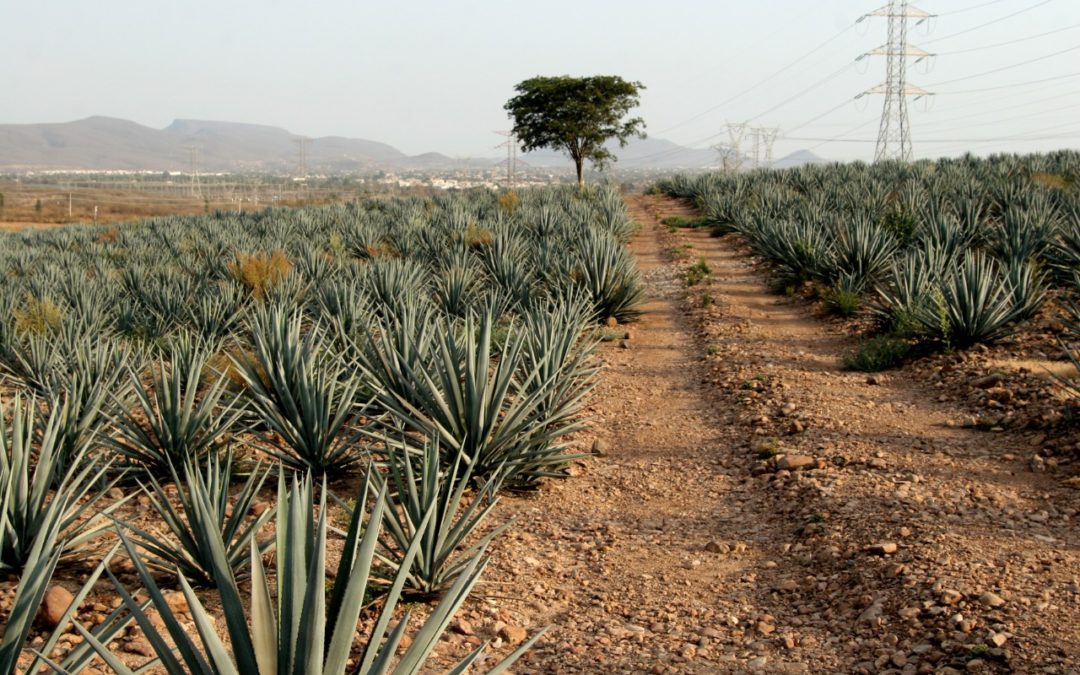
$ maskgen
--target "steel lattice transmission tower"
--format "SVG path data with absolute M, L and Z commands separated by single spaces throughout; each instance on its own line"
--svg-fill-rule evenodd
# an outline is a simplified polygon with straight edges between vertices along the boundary
M 930 93 L 907 82 L 908 57 L 924 58 L 931 55 L 926 51 L 909 45 L 907 37 L 909 17 L 924 20 L 932 15 L 909 4 L 908 0 L 890 0 L 888 5 L 860 18 L 875 17 L 886 17 L 888 21 L 888 39 L 886 44 L 861 56 L 882 55 L 886 57 L 886 82 L 859 95 L 881 94 L 885 96 L 875 152 L 875 161 L 898 159 L 906 162 L 912 160 L 912 143 L 907 106 L 907 98 L 926 96 Z
M 515 185 L 517 169 L 517 145 L 518 139 L 512 130 L 508 131 L 496 131 L 497 134 L 507 137 L 507 141 L 496 146 L 496 148 L 501 148 L 505 147 L 507 150 L 507 158 L 505 162 L 507 169 L 507 185 L 508 189 L 513 189 Z
M 202 197 L 201 183 L 199 171 L 199 161 L 201 150 L 200 146 L 196 145 L 188 145 L 190 171 L 189 172 L 189 192 L 192 197 Z

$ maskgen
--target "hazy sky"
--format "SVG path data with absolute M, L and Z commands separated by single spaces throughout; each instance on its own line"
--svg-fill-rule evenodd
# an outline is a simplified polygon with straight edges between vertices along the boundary
M 704 148 L 717 141 L 726 119 L 779 127 L 795 139 L 777 141 L 776 156 L 804 147 L 831 158 L 872 157 L 873 143 L 821 143 L 837 136 L 873 140 L 882 98 L 854 96 L 884 80 L 884 57 L 855 58 L 885 42 L 885 19 L 856 20 L 885 0 L 529 0 L 298 1 L 288 0 L 37 0 L 0 2 L 0 123 L 57 122 L 104 114 L 162 128 L 178 117 L 271 124 L 310 136 L 341 135 L 385 141 L 409 153 L 439 151 L 452 155 L 495 155 L 496 130 L 509 127 L 502 106 L 519 80 L 539 74 L 617 74 L 646 84 L 640 112 L 653 136 Z M 910 104 L 916 155 L 1080 147 L 1080 0 L 926 0 L 916 6 L 940 16 L 910 30 L 911 42 L 939 55 L 909 68 L 909 81 L 940 94 Z M 788 70 L 743 95 L 735 96 L 788 66 Z

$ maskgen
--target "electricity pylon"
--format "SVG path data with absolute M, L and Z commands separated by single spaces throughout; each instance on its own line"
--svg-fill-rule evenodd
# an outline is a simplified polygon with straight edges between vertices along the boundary
M 201 182 L 199 172 L 199 163 L 200 147 L 196 145 L 188 145 L 190 170 L 189 172 L 190 192 L 191 196 L 196 197 L 201 197 Z
M 722 170 L 726 172 L 737 172 L 741 167 L 745 158 L 742 152 L 741 145 L 743 139 L 750 127 L 747 123 L 726 123 L 726 130 L 728 137 L 728 143 L 719 144 L 713 147 L 720 155 Z
M 292 138 L 292 142 L 298 146 L 298 178 L 304 180 L 307 176 L 307 146 L 311 143 L 312 139 L 308 137 L 300 137 Z
M 911 56 L 923 58 L 931 55 L 926 51 L 908 44 L 907 37 L 908 18 L 917 18 L 920 22 L 932 16 L 928 13 L 909 4 L 908 0 L 890 0 L 888 5 L 861 17 L 859 21 L 868 17 L 888 17 L 887 44 L 858 57 L 881 55 L 886 57 L 886 82 L 860 94 L 857 98 L 871 94 L 883 94 L 885 98 L 879 128 L 874 161 L 897 159 L 907 162 L 912 160 L 912 144 L 907 106 L 908 97 L 919 97 L 931 95 L 927 91 L 907 82 L 907 59 Z
M 506 147 L 507 151 L 506 167 L 507 165 L 507 186 L 509 190 L 515 188 L 517 157 L 517 139 L 513 131 L 496 131 L 497 134 L 507 137 L 505 142 L 494 147 L 499 148 Z
M 751 129 L 752 138 L 753 168 L 757 168 L 771 164 L 773 157 L 773 147 L 776 139 L 779 134 L 779 128 L 755 127 Z

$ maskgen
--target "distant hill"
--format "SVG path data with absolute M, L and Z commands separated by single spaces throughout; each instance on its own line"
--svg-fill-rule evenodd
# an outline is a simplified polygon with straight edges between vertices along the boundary
M 97 116 L 66 123 L 34 124 L 0 124 L 0 169 L 36 169 L 180 171 L 189 169 L 189 147 L 198 147 L 201 171 L 294 171 L 298 160 L 297 135 L 278 127 L 244 123 L 180 119 L 160 130 L 122 119 Z M 341 171 L 371 169 L 425 169 L 490 167 L 503 160 L 497 157 L 455 158 L 433 152 L 410 156 L 385 143 L 369 140 L 329 136 L 311 139 L 306 145 L 306 163 L 311 171 Z M 714 150 L 686 148 L 665 139 L 632 140 L 625 149 L 610 145 L 618 160 L 614 168 L 702 169 L 716 166 L 718 159 Z M 522 154 L 522 160 L 532 167 L 570 169 L 570 159 L 558 152 L 545 151 Z
M 832 161 L 821 157 L 808 150 L 798 150 L 774 161 L 770 166 L 770 168 L 780 169 L 797 167 L 809 164 L 826 164 Z
M 200 166 L 203 171 L 256 170 L 291 170 L 297 163 L 296 135 L 277 127 L 240 123 L 178 119 L 164 129 L 154 129 L 130 121 L 98 116 L 67 123 L 49 124 L 0 125 L 0 167 L 29 169 L 36 168 L 110 170 L 183 170 L 189 166 L 189 146 L 198 146 Z M 342 170 L 372 167 L 387 168 L 409 164 L 411 158 L 391 146 L 374 141 L 332 136 L 312 139 L 307 145 L 307 165 L 314 170 Z

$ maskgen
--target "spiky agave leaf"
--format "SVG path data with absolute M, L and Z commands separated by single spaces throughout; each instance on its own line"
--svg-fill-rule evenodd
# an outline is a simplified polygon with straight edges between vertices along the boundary
M 574 282 L 590 294 L 596 314 L 602 318 L 613 317 L 621 322 L 632 320 L 641 314 L 640 306 L 644 302 L 645 292 L 632 256 L 624 246 L 612 236 L 589 231 L 584 237 L 577 252 L 577 258 L 572 277 Z
M 135 396 L 136 408 L 121 412 L 116 419 L 116 434 L 109 438 L 109 445 L 124 457 L 128 463 L 160 475 L 168 475 L 171 468 L 215 451 L 222 436 L 231 429 L 242 411 L 234 402 L 221 404 L 228 378 L 209 367 L 210 353 L 205 349 L 172 345 L 167 352 L 169 360 L 159 359 L 151 368 L 150 387 L 144 388 L 139 372 L 129 367 L 127 371 Z
M 346 361 L 328 352 L 322 338 L 322 332 L 317 326 L 304 333 L 303 316 L 300 312 L 287 313 L 279 307 L 268 306 L 252 316 L 251 333 L 253 359 L 231 358 L 245 385 L 244 391 L 249 405 L 278 439 L 269 451 L 290 467 L 319 475 L 348 468 L 362 459 L 364 455 L 356 442 L 363 434 L 360 421 L 366 406 L 356 404 L 361 381 L 349 369 Z
M 249 546 L 253 541 L 261 552 L 269 548 L 273 540 L 258 540 L 258 531 L 274 516 L 275 510 L 269 507 L 257 515 L 251 515 L 252 506 L 270 471 L 257 465 L 234 496 L 231 490 L 233 454 L 229 450 L 224 457 L 209 456 L 201 467 L 193 460 L 184 462 L 182 479 L 173 468 L 171 476 L 178 489 L 175 497 L 171 497 L 153 474 L 148 475 L 149 485 L 143 485 L 142 490 L 150 499 L 150 504 L 172 536 L 162 536 L 131 523 L 121 521 L 122 525 L 133 534 L 134 541 L 146 551 L 146 563 L 159 569 L 180 574 L 196 585 L 213 587 L 217 582 L 213 555 L 218 539 L 224 547 L 231 572 L 235 578 L 243 578 L 249 559 Z M 179 509 L 172 504 L 179 500 Z
M 102 532 L 101 518 L 87 516 L 94 514 L 98 502 L 113 485 L 103 480 L 110 465 L 88 459 L 86 446 L 79 447 L 64 466 L 58 460 L 62 447 L 60 432 L 63 410 L 55 410 L 44 420 L 40 420 L 36 400 L 32 398 L 24 404 L 21 396 L 16 395 L 10 410 L 0 413 L 0 570 L 20 571 L 31 560 L 39 532 L 50 527 L 53 517 L 57 517 L 62 550 L 75 552 Z M 53 503 L 60 510 L 58 515 L 51 511 Z M 118 505 L 114 504 L 102 512 L 107 514 Z
M 119 594 L 161 660 L 159 666 L 170 675 L 193 673 L 234 673 L 331 675 L 389 673 L 418 674 L 486 565 L 481 552 L 471 560 L 418 631 L 401 657 L 395 656 L 409 623 L 410 611 L 391 629 L 409 570 L 421 544 L 419 538 L 411 542 L 370 632 L 357 636 L 357 622 L 364 606 L 387 502 L 385 489 L 373 500 L 370 511 L 358 507 L 351 518 L 336 576 L 328 592 L 326 580 L 327 513 L 324 487 L 316 516 L 309 476 L 287 488 L 283 475 L 279 480 L 281 500 L 277 531 L 279 557 L 275 584 L 271 587 L 258 546 L 251 545 L 252 588 L 249 614 L 245 614 L 238 585 L 231 579 L 223 546 L 215 548 L 215 563 L 223 572 L 218 592 L 225 615 L 229 644 L 219 637 L 214 620 L 182 575 L 181 585 L 196 627 L 195 633 L 187 631 L 171 608 L 131 540 L 120 531 L 121 540 L 135 564 L 139 577 L 175 648 L 153 627 L 145 609 L 112 577 Z M 133 673 L 98 640 L 76 623 L 82 635 L 113 669 L 124 675 Z M 364 642 L 357 664 L 349 668 L 349 658 L 359 636 Z M 367 503 L 368 484 L 362 485 L 357 505 Z M 495 670 L 502 672 L 509 663 L 504 660 Z M 475 661 L 479 649 L 466 660 Z M 517 659 L 522 648 L 508 658 Z
M 425 596 L 433 596 L 447 589 L 476 555 L 484 550 L 493 538 L 507 527 L 509 522 L 473 540 L 472 535 L 496 504 L 501 478 L 497 474 L 474 485 L 471 479 L 474 462 L 464 462 L 459 454 L 444 469 L 438 440 L 429 440 L 419 451 L 404 437 L 399 440 L 385 439 L 387 476 L 376 470 L 369 475 L 378 491 L 386 490 L 390 501 L 382 524 L 389 542 L 388 555 L 398 569 L 403 568 L 404 556 L 413 541 L 419 539 L 422 544 L 412 562 L 406 584 L 408 591 Z
M 500 472 L 507 483 L 530 483 L 543 476 L 559 475 L 556 469 L 574 458 L 562 455 L 557 440 L 576 426 L 574 421 L 545 416 L 545 389 L 555 386 L 553 377 L 545 381 L 543 369 L 538 364 L 522 372 L 526 335 L 518 328 L 509 326 L 503 350 L 493 364 L 493 331 L 496 320 L 489 311 L 477 318 L 472 315 L 466 318 L 460 330 L 446 329 L 437 332 L 433 342 L 433 358 L 427 369 L 416 372 L 404 360 L 396 357 L 391 361 L 402 369 L 399 381 L 411 381 L 413 385 L 407 396 L 385 388 L 376 389 L 377 401 L 408 428 L 438 438 L 446 456 L 445 462 L 453 462 L 458 454 L 473 465 L 473 475 L 482 479 Z M 534 394 L 526 394 L 535 381 L 541 382 Z M 378 383 L 378 377 L 368 374 L 367 380 Z
M 991 258 L 981 253 L 967 253 L 959 266 L 944 277 L 939 287 L 935 306 L 924 310 L 919 318 L 928 330 L 958 347 L 966 347 L 978 342 L 990 342 L 1009 334 L 1018 315 L 1010 290 L 998 264 Z M 947 334 L 941 335 L 942 318 L 947 326 Z

